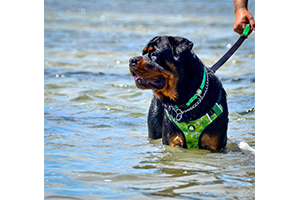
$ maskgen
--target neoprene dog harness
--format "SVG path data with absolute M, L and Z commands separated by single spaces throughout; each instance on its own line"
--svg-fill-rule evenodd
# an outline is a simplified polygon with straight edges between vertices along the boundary
M 198 149 L 199 145 L 198 143 L 200 137 L 202 133 L 208 125 L 209 125 L 220 116 L 223 112 L 223 106 L 219 103 L 217 102 L 211 109 L 212 112 L 209 112 L 204 115 L 198 119 L 190 121 L 188 123 L 176 121 L 172 115 L 171 116 L 165 108 L 165 110 L 170 120 L 184 133 L 187 146 L 188 149 Z M 209 114 L 209 113 L 213 113 L 214 114 Z
M 209 125 L 220 116 L 223 112 L 223 107 L 221 104 L 222 90 L 221 88 L 220 93 L 217 101 L 214 105 L 210 110 L 210 111 L 205 114 L 199 118 L 194 120 L 189 121 L 188 123 L 184 122 L 180 122 L 182 115 L 183 114 L 195 108 L 196 108 L 196 106 L 200 104 L 200 103 L 204 97 L 208 88 L 208 75 L 205 68 L 204 68 L 202 84 L 201 84 L 199 89 L 197 90 L 195 95 L 191 97 L 189 101 L 185 104 L 188 106 L 197 99 L 199 99 L 191 108 L 186 110 L 187 111 L 181 111 L 176 105 L 174 109 L 171 105 L 171 108 L 175 111 L 176 115 L 174 118 L 173 115 L 169 113 L 167 108 L 165 108 L 165 111 L 169 119 L 184 133 L 186 142 L 188 149 L 198 149 L 199 145 L 199 139 L 202 133 L 208 125 Z M 200 95 L 203 93 L 203 96 Z

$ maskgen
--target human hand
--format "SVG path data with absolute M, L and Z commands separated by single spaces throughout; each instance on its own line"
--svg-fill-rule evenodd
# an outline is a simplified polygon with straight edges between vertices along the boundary
M 245 8 L 239 8 L 241 9 L 237 9 L 235 15 L 235 20 L 233 30 L 238 33 L 241 34 L 243 31 L 246 25 L 246 24 L 250 24 L 250 30 L 249 34 L 254 30 L 255 32 L 255 21 L 253 17 L 249 11 Z

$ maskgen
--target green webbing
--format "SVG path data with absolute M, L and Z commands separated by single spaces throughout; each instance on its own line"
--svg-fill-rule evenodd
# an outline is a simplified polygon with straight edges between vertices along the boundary
M 198 95 L 201 95 L 205 85 L 206 79 L 206 70 L 204 69 L 203 73 L 203 77 L 202 82 L 199 89 L 195 92 L 198 94 L 193 95 L 186 104 L 186 106 L 190 106 L 193 101 L 197 99 Z
M 250 30 L 250 26 L 248 25 L 246 25 L 244 30 L 242 34 L 246 36 L 248 36 Z

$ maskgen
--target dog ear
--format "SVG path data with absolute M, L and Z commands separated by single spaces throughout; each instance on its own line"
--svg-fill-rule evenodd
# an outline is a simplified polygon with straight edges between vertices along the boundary
M 168 37 L 169 41 L 172 51 L 174 59 L 174 60 L 178 62 L 178 61 L 182 60 L 185 56 L 187 52 L 191 51 L 191 48 L 192 50 L 194 43 L 185 38 L 181 37 L 170 37 L 172 36 Z

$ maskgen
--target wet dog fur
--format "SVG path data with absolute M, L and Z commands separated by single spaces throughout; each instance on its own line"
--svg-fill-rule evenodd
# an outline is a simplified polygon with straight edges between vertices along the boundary
M 187 39 L 182 37 L 162 36 L 157 36 L 150 40 L 143 50 L 142 55 L 130 58 L 129 63 L 129 70 L 134 79 L 136 86 L 141 89 L 151 89 L 154 94 L 149 110 L 148 117 L 148 133 L 150 139 L 157 139 L 162 138 L 163 144 L 178 147 L 187 148 L 184 134 L 168 117 L 164 110 L 166 105 L 177 105 L 180 109 L 184 110 L 188 108 L 185 104 L 196 92 L 201 83 L 204 71 L 204 67 L 207 70 L 209 78 L 209 85 L 207 93 L 201 103 L 194 109 L 184 114 L 182 120 L 187 121 L 197 119 L 209 112 L 216 102 L 222 90 L 221 104 L 223 105 L 223 113 L 203 131 L 199 139 L 199 149 L 208 149 L 212 151 L 216 151 L 225 147 L 227 142 L 228 110 L 227 106 L 226 93 L 219 80 L 212 71 L 207 68 L 192 50 L 193 43 Z

